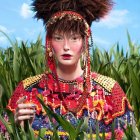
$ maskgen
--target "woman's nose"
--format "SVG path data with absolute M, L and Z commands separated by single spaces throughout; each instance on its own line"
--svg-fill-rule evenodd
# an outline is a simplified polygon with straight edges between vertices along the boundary
M 66 51 L 67 51 L 71 48 L 70 47 L 69 43 L 67 39 L 66 40 L 65 38 L 64 43 L 63 49 Z

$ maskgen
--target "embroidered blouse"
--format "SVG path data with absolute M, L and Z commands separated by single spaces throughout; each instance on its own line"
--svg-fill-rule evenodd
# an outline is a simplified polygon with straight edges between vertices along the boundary
M 81 109 L 75 114 L 67 110 L 60 96 L 60 92 L 59 90 L 61 87 L 61 93 L 63 94 L 65 101 L 69 107 L 69 108 L 73 108 L 77 107 L 78 100 L 81 96 L 83 92 L 83 77 L 81 76 L 71 81 L 67 81 L 59 78 L 59 84 L 60 88 L 59 89 L 57 84 L 55 75 L 52 73 L 47 74 L 43 74 L 31 77 L 28 78 L 20 82 L 9 101 L 8 107 L 11 111 L 15 112 L 17 105 L 17 100 L 22 97 L 26 95 L 27 97 L 26 103 L 31 103 L 36 104 L 37 108 L 36 109 L 36 113 L 35 118 L 32 124 L 32 128 L 33 128 L 36 135 L 41 128 L 46 128 L 46 133 L 44 137 L 50 139 L 53 132 L 53 128 L 51 124 L 47 115 L 40 104 L 36 97 L 42 95 L 45 105 L 52 109 L 56 113 L 63 116 L 68 120 L 69 120 L 72 125 L 77 126 L 78 120 L 87 117 L 89 126 L 86 133 L 90 133 L 92 127 L 93 137 L 96 137 L 96 119 L 99 123 L 99 131 L 101 134 L 105 132 L 106 139 L 110 139 L 111 135 L 111 125 L 115 120 L 115 136 L 117 140 L 122 139 L 123 135 L 123 131 L 122 126 L 125 127 L 125 123 L 123 121 L 123 125 L 120 125 L 120 121 L 121 119 L 125 121 L 130 124 L 134 123 L 133 122 L 133 113 L 132 108 L 125 94 L 117 82 L 111 78 L 95 73 L 91 73 L 92 81 L 92 89 L 90 95 L 85 99 L 85 103 Z M 61 126 L 58 129 L 58 133 L 61 138 L 65 140 L 68 139 L 68 133 L 65 132 Z

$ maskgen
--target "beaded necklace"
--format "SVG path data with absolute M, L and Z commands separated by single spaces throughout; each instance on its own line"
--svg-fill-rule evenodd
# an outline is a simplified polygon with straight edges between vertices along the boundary
M 89 93 L 90 92 L 85 92 L 85 87 L 87 87 L 88 85 L 85 86 L 85 81 L 83 77 L 84 76 L 81 76 L 78 78 L 74 80 L 69 81 L 58 78 L 57 74 L 52 73 L 53 78 L 56 82 L 57 85 L 56 85 L 58 89 L 60 95 L 60 99 L 62 103 L 63 101 L 63 104 L 66 110 L 73 113 L 73 114 L 77 114 L 75 113 L 79 112 L 86 102 L 86 98 L 88 97 Z M 64 88 L 65 90 L 65 86 L 63 88 L 62 85 L 64 85 L 64 84 L 68 84 L 71 87 L 69 91 L 72 94 L 70 95 L 75 94 L 75 90 L 77 87 L 77 91 L 79 87 L 81 87 L 84 89 L 79 91 L 81 92 L 82 93 L 77 100 L 77 106 L 74 108 L 70 108 L 68 103 L 65 100 L 64 94 L 63 93 L 65 92 Z M 49 84 L 48 82 L 47 73 L 45 74 L 45 78 L 47 81 L 46 80 L 47 84 L 45 85 Z M 76 88 L 73 87 L 75 86 Z M 61 84 L 62 82 L 63 84 Z

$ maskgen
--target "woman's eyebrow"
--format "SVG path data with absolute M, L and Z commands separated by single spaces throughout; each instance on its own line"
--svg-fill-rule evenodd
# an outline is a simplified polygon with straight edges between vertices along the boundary
M 54 35 L 59 36 L 63 36 L 63 35 L 58 33 L 54 33 L 53 36 L 56 36 Z
M 82 36 L 80 34 L 76 33 L 72 33 L 69 35 L 78 36 Z

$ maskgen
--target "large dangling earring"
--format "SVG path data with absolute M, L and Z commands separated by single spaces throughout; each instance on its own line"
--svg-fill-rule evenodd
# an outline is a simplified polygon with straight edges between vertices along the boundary
M 84 70 L 86 66 L 86 56 L 84 52 L 82 55 L 82 70 Z
M 53 73 L 55 70 L 55 63 L 52 50 L 50 39 L 46 37 L 46 56 L 47 66 Z
M 84 91 L 88 93 L 89 91 L 90 93 L 91 85 L 91 75 L 90 64 L 90 60 L 89 45 L 89 37 L 85 38 L 85 61 L 84 59 L 85 63 L 85 67 L 84 74 L 85 84 Z
M 85 70 L 86 66 L 87 58 L 87 52 L 86 48 L 87 50 L 86 45 L 87 47 L 86 40 L 86 36 L 84 39 L 84 43 L 82 57 L 82 70 Z
M 48 57 L 52 57 L 53 55 L 52 50 L 50 46 L 49 47 L 48 45 L 46 54 Z M 50 44 L 49 43 L 49 45 L 50 45 Z

